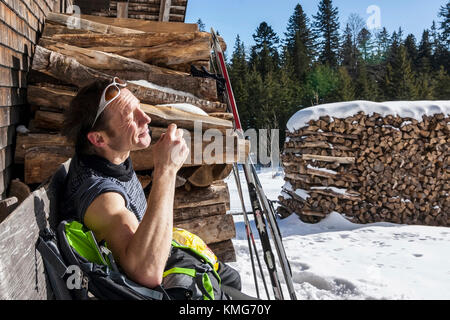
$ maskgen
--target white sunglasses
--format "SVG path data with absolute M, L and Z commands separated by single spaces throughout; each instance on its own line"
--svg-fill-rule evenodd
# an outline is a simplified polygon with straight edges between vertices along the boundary
M 120 96 L 120 87 L 125 87 L 127 86 L 126 82 L 123 81 L 117 77 L 114 77 L 113 82 L 107 86 L 106 87 L 103 91 L 101 98 L 96 116 L 91 127 L 91 129 L 93 128 L 98 118 L 108 105 Z M 116 89 L 118 90 L 109 90 L 110 88 Z

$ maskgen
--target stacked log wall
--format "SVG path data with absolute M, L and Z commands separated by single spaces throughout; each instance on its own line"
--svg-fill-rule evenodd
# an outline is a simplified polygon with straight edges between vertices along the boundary
M 354 116 L 340 119 L 325 117 L 309 121 L 308 125 L 293 132 L 287 132 L 282 161 L 284 166 L 286 183 L 279 199 L 283 205 L 278 210 L 283 216 L 295 211 L 304 222 L 318 222 L 333 211 L 340 213 L 352 222 L 365 223 L 384 221 L 396 223 L 450 226 L 450 118 L 441 113 L 430 116 L 423 116 L 422 121 L 411 118 L 390 115 L 383 117 L 376 113 L 369 116 L 361 112 Z
M 228 188 L 223 181 L 229 174 L 233 163 L 245 159 L 249 151 L 249 143 L 235 135 L 232 129 L 232 115 L 226 112 L 226 106 L 218 95 L 215 80 L 193 76 L 180 70 L 180 64 L 167 63 L 156 65 L 141 57 L 131 58 L 119 49 L 113 54 L 109 53 L 110 46 L 121 49 L 142 47 L 144 51 L 156 45 L 163 52 L 170 52 L 172 43 L 179 41 L 180 52 L 185 65 L 195 64 L 199 55 L 182 54 L 183 49 L 192 45 L 196 46 L 199 38 L 202 43 L 198 50 L 203 58 L 210 54 L 210 34 L 191 30 L 191 26 L 187 25 L 187 31 L 177 25 L 178 31 L 168 29 L 164 32 L 148 32 L 115 26 L 115 19 L 102 18 L 102 22 L 91 21 L 87 15 L 80 19 L 79 29 L 67 28 L 67 15 L 50 14 L 47 18 L 43 34 L 34 52 L 32 69 L 27 79 L 28 84 L 27 97 L 31 109 L 28 127 L 30 132 L 18 134 L 14 157 L 15 164 L 23 164 L 24 182 L 32 187 L 40 184 L 53 174 L 60 164 L 73 156 L 75 147 L 61 133 L 65 111 L 80 88 L 98 79 L 110 79 L 116 75 L 125 80 L 140 80 L 134 83 L 129 82 L 127 87 L 141 102 L 141 107 L 151 118 L 152 143 L 148 148 L 131 152 L 132 163 L 147 196 L 151 189 L 153 162 L 152 147 L 170 123 L 176 123 L 179 128 L 185 130 L 187 142 L 191 152 L 182 169 L 178 172 L 174 208 L 174 225 L 188 230 L 201 236 L 223 262 L 235 261 L 235 254 L 231 240 L 236 235 L 232 216 L 227 214 L 230 202 Z M 211 142 L 195 136 L 211 128 L 222 134 L 222 150 L 214 149 L 212 153 L 207 153 Z M 169 105 L 179 103 L 191 104 L 191 111 L 195 105 L 203 115 L 184 111 Z M 197 162 L 196 152 L 202 152 L 201 162 Z M 201 124 L 202 132 L 193 132 Z M 158 104 L 170 104 L 165 107 Z

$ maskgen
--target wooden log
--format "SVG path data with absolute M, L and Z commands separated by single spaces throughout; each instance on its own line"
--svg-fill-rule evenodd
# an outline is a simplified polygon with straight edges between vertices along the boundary
M 206 188 L 194 188 L 190 191 L 184 190 L 183 188 L 177 189 L 175 193 L 174 204 L 174 210 L 179 209 L 200 207 L 205 206 L 212 205 L 220 203 L 224 203 L 229 206 L 230 197 L 227 184 L 222 184 L 216 183 Z
M 194 32 L 198 31 L 198 25 L 195 23 L 166 22 L 160 22 L 145 20 L 128 18 L 126 19 L 106 17 L 90 15 L 85 15 L 81 14 L 80 18 L 91 21 L 109 25 L 124 28 L 132 29 L 141 31 L 146 32 L 156 32 L 161 33 L 176 32 L 185 33 Z
M 187 74 L 177 71 L 150 65 L 136 59 L 128 58 L 115 54 L 76 46 L 61 42 L 58 42 L 51 39 L 41 38 L 39 42 L 39 45 L 49 50 L 54 51 L 73 58 L 83 65 L 97 70 L 126 71 L 132 73 L 133 71 L 137 72 L 155 74 L 164 74 L 187 75 Z
M 19 204 L 23 201 L 31 194 L 31 190 L 29 186 L 28 186 L 17 178 L 11 181 L 9 185 L 8 196 L 8 197 L 12 197 L 17 198 Z
M 32 69 L 50 75 L 55 78 L 80 87 L 87 85 L 97 79 L 109 80 L 112 81 L 112 77 L 104 73 L 85 66 L 81 64 L 73 58 L 44 48 L 36 45 Z M 144 103 L 153 104 L 178 103 L 189 103 L 201 108 L 206 112 L 222 112 L 226 110 L 226 105 L 222 103 L 205 100 L 200 99 L 186 95 L 180 95 L 131 83 L 126 87 L 139 99 Z
M 209 63 L 210 51 L 211 49 L 209 40 L 200 38 L 191 41 L 181 42 L 170 42 L 150 47 L 122 48 L 124 47 L 89 47 L 93 50 L 103 51 L 105 52 L 114 53 L 125 57 L 137 59 L 150 64 L 185 72 L 189 72 L 191 63 L 198 66 L 200 61 L 205 61 L 206 65 Z
M 68 28 L 72 28 L 90 31 L 105 34 L 128 34 L 143 33 L 142 31 L 131 29 L 113 26 L 76 17 L 76 16 L 67 15 L 50 12 L 46 17 L 46 20 L 63 25 L 67 26 Z
M 216 164 L 214 165 L 204 165 L 197 168 L 187 175 L 187 179 L 193 186 L 200 187 L 206 187 L 210 185 L 215 181 L 224 179 L 230 175 L 232 168 L 232 164 Z
M 188 208 L 174 209 L 174 222 L 181 222 L 197 218 L 212 216 L 222 215 L 226 214 L 227 210 L 227 203 L 217 203 L 211 205 L 192 207 Z
M 231 145 L 231 146 L 225 143 L 220 145 L 215 145 L 219 148 L 211 148 L 211 144 L 214 146 L 214 142 L 209 143 L 203 142 L 201 146 L 194 141 L 190 146 L 190 154 L 183 166 L 192 166 L 218 164 L 231 164 L 236 162 L 241 163 L 247 159 L 250 149 L 249 141 L 236 138 L 237 142 Z M 148 170 L 153 168 L 152 145 L 149 148 L 131 152 L 131 157 L 135 170 Z M 198 152 L 201 150 L 201 154 Z
M 216 216 L 204 217 L 181 222 L 174 223 L 174 226 L 187 230 L 195 234 L 201 238 L 207 244 L 219 242 L 231 239 L 236 236 L 236 232 L 234 223 L 232 215 L 226 214 Z
M 312 160 L 328 162 L 333 162 L 343 164 L 351 164 L 355 163 L 355 157 L 338 157 L 326 156 L 310 154 L 304 154 L 300 157 L 304 160 Z
M 199 39 L 201 43 L 210 41 L 210 34 L 205 32 L 173 33 L 146 33 L 124 34 L 120 35 L 112 34 L 107 35 L 103 34 L 69 34 L 53 35 L 49 40 L 65 43 L 74 46 L 82 48 L 111 48 L 108 50 L 121 50 L 148 47 L 154 47 L 164 45 L 175 42 L 187 45 L 191 42 Z M 111 51 L 100 50 L 100 51 L 111 52 Z
M 232 126 L 232 122 L 230 121 L 208 116 L 200 115 L 180 110 L 174 107 L 166 106 L 154 106 L 146 104 L 141 104 L 141 107 L 144 112 L 151 117 L 153 125 L 160 126 L 167 126 L 172 123 L 176 123 L 178 127 L 186 129 L 191 131 L 195 128 L 202 128 L 202 132 L 209 129 L 219 129 L 224 133 L 228 128 L 231 132 Z
M 40 183 L 51 176 L 56 170 L 60 164 L 68 160 L 73 155 L 74 151 L 73 147 L 51 146 L 47 146 L 45 147 L 34 147 L 27 150 L 24 161 L 24 179 L 26 184 Z
M 47 21 L 44 25 L 44 29 L 42 33 L 42 37 L 50 38 L 51 37 L 55 35 L 62 34 L 79 34 L 92 33 L 96 33 L 92 31 L 78 29 L 68 28 L 65 26 L 51 21 Z
M 21 134 L 17 135 L 15 155 L 14 159 L 15 163 L 22 163 L 24 162 L 26 151 L 34 147 L 57 146 L 69 147 L 71 144 L 67 139 L 67 138 L 59 134 L 52 134 L 44 133 L 46 134 L 38 133 L 31 133 L 27 134 Z
M 319 217 L 323 218 L 327 216 L 327 214 L 322 212 L 312 210 L 304 209 L 299 213 L 302 215 L 308 216 Z
M 74 148 L 60 136 L 51 134 L 46 136 L 40 135 L 43 139 L 40 141 L 30 139 L 30 141 L 20 142 L 21 153 L 18 157 L 24 156 L 25 169 L 24 173 L 25 177 L 25 183 L 29 184 L 42 182 L 54 172 L 60 164 L 70 158 L 74 152 Z M 200 159 L 196 158 L 194 152 L 196 149 L 205 151 L 209 144 L 204 142 L 200 148 L 194 143 L 191 144 L 191 154 L 186 161 L 184 166 L 219 164 L 224 163 L 233 163 L 237 161 L 241 161 L 247 157 L 250 149 L 249 142 L 242 139 L 238 139 L 237 148 L 229 148 L 225 147 L 216 154 L 213 154 L 214 158 L 209 158 L 207 154 L 202 155 Z M 152 145 L 149 148 L 136 151 L 132 151 L 130 155 L 133 163 L 133 167 L 136 171 L 153 169 L 153 162 Z M 55 144 L 50 143 L 55 140 Z M 40 136 L 35 135 L 36 138 Z
M 62 113 L 38 110 L 37 112 L 36 110 L 34 121 L 34 125 L 38 128 L 46 129 L 50 130 L 57 131 L 61 130 L 63 125 L 64 117 Z
M 235 262 L 236 260 L 236 255 L 235 250 L 233 244 L 231 240 L 225 240 L 225 241 L 214 243 L 212 243 L 208 245 L 210 248 L 215 254 L 219 260 L 225 263 L 231 262 Z
M 48 108 L 61 111 L 67 109 L 70 105 L 71 102 L 76 95 L 76 92 L 72 90 L 63 90 L 59 88 L 47 86 L 28 85 L 27 90 L 27 99 L 29 104 Z

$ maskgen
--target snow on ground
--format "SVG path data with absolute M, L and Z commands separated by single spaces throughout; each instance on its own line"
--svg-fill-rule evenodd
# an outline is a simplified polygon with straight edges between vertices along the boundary
M 450 228 L 440 227 L 397 225 L 390 223 L 356 224 L 349 221 L 337 213 L 333 213 L 319 223 L 315 224 L 302 223 L 295 214 L 278 221 L 287 255 L 293 272 L 294 287 L 298 299 L 335 299 L 450 299 Z M 236 250 L 237 261 L 229 264 L 240 272 L 243 284 L 243 292 L 256 296 L 256 292 L 248 249 L 244 223 L 242 215 L 234 215 L 237 237 L 232 240 Z M 282 175 L 272 178 L 272 171 L 264 168 L 259 174 L 262 185 L 269 199 L 276 200 L 284 183 Z M 230 213 L 242 212 L 233 174 L 227 178 L 231 197 Z M 260 255 L 262 251 L 256 228 L 250 214 L 251 223 Z M 278 272 L 283 289 L 285 300 L 289 298 L 282 273 L 278 266 Z M 257 268 L 260 297 L 266 299 L 260 274 Z M 272 300 L 273 294 L 264 261 L 260 256 Z M 247 212 L 251 210 L 245 182 L 243 187 Z M 241 171 L 241 182 L 246 180 Z

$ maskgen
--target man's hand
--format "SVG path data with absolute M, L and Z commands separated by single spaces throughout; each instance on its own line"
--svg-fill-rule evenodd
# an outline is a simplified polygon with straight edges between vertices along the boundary
M 168 171 L 175 173 L 181 168 L 186 159 L 189 154 L 189 150 L 183 137 L 183 131 L 177 128 L 176 124 L 170 124 L 167 129 L 166 133 L 162 134 L 159 140 L 153 147 L 153 158 L 155 171 Z

